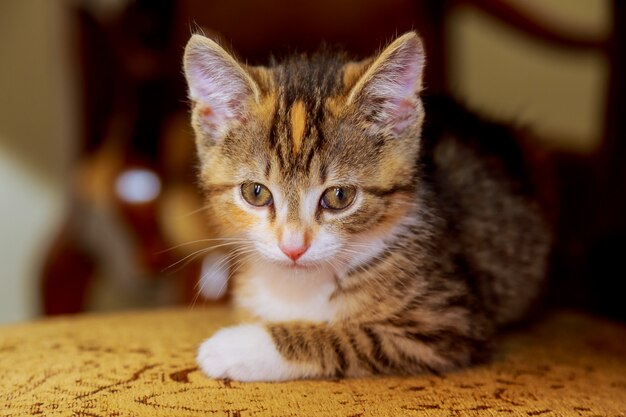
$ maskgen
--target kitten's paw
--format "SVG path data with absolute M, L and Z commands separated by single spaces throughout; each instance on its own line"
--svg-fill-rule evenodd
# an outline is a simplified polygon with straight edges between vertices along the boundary
M 262 326 L 254 324 L 248 324 L 232 327 L 224 328 L 202 343 L 198 352 L 197 361 L 201 369 L 209 376 L 213 378 L 228 378 L 240 381 L 270 381 L 291 379 L 302 377 L 294 365 L 288 363 L 278 352 L 270 335 Z

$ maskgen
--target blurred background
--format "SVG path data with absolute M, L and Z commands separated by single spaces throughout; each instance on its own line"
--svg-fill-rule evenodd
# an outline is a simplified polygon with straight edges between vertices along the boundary
M 477 111 L 524 129 L 523 139 L 558 237 L 548 299 L 551 306 L 579 308 L 626 321 L 624 294 L 626 241 L 626 89 L 625 85 L 626 3 L 619 0 L 288 0 L 248 1 L 160 0 L 0 0 L 0 293 L 0 323 L 11 323 L 44 315 L 199 303 L 195 284 L 209 262 L 188 242 L 207 237 L 194 180 L 195 159 L 181 67 L 182 50 L 192 31 L 199 29 L 223 42 L 248 63 L 263 64 L 269 56 L 315 49 L 322 41 L 340 45 L 357 56 L 367 56 L 404 31 L 416 28 L 425 39 L 428 55 L 426 82 L 429 93 L 447 92 Z

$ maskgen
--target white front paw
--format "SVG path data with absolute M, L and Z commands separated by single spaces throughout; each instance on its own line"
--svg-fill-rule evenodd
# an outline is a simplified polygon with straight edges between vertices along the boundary
M 295 367 L 287 362 L 278 352 L 270 335 L 262 326 L 254 324 L 246 324 L 222 329 L 201 344 L 197 357 L 197 361 L 201 369 L 212 378 L 228 378 L 241 381 L 269 381 L 290 379 L 298 377 Z

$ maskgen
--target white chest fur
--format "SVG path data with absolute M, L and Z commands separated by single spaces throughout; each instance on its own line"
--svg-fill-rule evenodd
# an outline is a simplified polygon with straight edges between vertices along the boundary
M 270 321 L 304 320 L 311 321 L 331 321 L 335 317 L 337 308 L 329 298 L 336 288 L 334 276 L 330 271 L 316 271 L 294 270 L 273 265 L 260 263 L 249 266 L 237 277 L 239 281 L 236 297 L 237 304 L 260 318 Z

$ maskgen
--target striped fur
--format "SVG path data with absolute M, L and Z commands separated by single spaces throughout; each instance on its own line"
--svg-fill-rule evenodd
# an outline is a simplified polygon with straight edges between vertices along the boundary
M 200 161 L 200 182 L 206 194 L 209 220 L 221 238 L 239 239 L 232 252 L 236 302 L 258 318 L 257 324 L 231 328 L 214 335 L 201 347 L 198 360 L 207 375 L 245 380 L 268 380 L 439 372 L 468 365 L 483 359 L 491 338 L 498 326 L 521 319 L 535 300 L 542 285 L 549 247 L 549 235 L 522 172 L 510 169 L 500 150 L 504 145 L 507 155 L 520 159 L 510 134 L 481 121 L 462 119 L 467 126 L 448 126 L 443 115 L 430 121 L 421 98 L 424 54 L 420 40 L 413 32 L 399 38 L 374 58 L 356 62 L 337 52 L 294 56 L 266 67 L 248 67 L 238 63 L 215 42 L 195 34 L 186 47 L 185 70 L 192 101 L 192 118 Z M 319 200 L 329 187 L 355 187 L 355 201 L 342 211 L 324 209 Z M 251 182 L 265 185 L 274 197 L 268 206 L 256 207 L 244 201 L 240 185 Z M 303 246 L 304 252 L 295 262 L 280 249 L 286 245 Z M 446 105 L 434 105 L 437 112 L 446 111 Z M 481 130 L 491 135 L 483 144 Z M 472 138 L 464 138 L 464 128 Z

